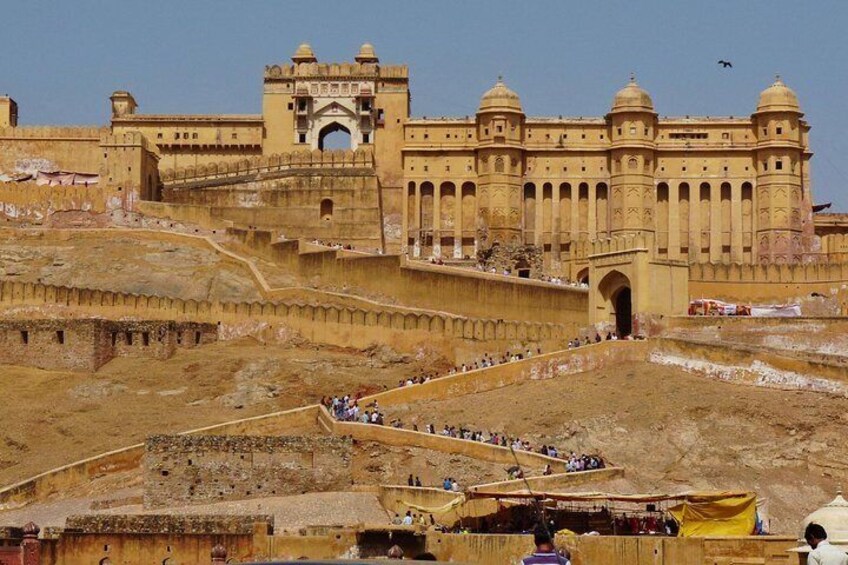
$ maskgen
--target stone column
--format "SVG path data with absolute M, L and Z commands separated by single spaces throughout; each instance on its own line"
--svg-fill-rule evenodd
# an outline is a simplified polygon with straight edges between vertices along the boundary
M 40 529 L 35 523 L 29 521 L 23 528 L 22 555 L 22 565 L 41 565 L 41 548 L 38 536 Z
M 413 220 L 414 232 L 414 244 L 412 256 L 418 259 L 421 255 L 421 238 L 422 224 L 421 226 L 422 212 L 421 183 L 417 182 L 415 186 L 414 205 L 414 216 Z
M 588 240 L 597 239 L 597 191 L 597 183 L 589 183 L 588 194 L 588 220 L 587 224 L 588 234 Z
M 680 220 L 679 197 L 679 183 L 670 183 L 668 195 L 668 232 L 667 236 L 668 258 L 675 260 L 680 259 Z
M 553 183 L 552 192 L 551 230 L 551 251 L 554 261 L 559 264 L 561 257 L 561 230 L 560 207 L 560 188 L 559 183 Z
M 572 247 L 579 237 L 579 229 L 580 225 L 579 216 L 579 181 L 571 184 L 571 235 Z
M 737 183 L 733 183 L 731 187 L 731 262 L 740 263 L 743 261 L 743 242 L 742 219 L 741 192 L 741 184 Z
M 462 191 L 462 185 L 458 186 L 455 186 L 454 211 L 454 244 L 453 257 L 459 259 L 463 258 L 462 245 Z
M 689 202 L 690 206 L 689 225 L 689 250 L 690 260 L 697 263 L 702 262 L 701 253 L 701 237 L 700 214 L 700 186 L 697 184 L 690 184 L 689 189 Z
M 714 182 L 710 186 L 710 212 L 711 220 L 709 228 L 710 230 L 710 261 L 716 263 L 721 263 L 722 255 L 722 232 L 723 228 L 722 224 L 721 203 L 721 188 L 720 183 Z
M 441 183 L 434 183 L 433 212 L 433 255 L 436 257 L 441 257 Z
M 544 183 L 538 182 L 540 183 L 535 183 L 535 205 L 534 210 L 535 218 L 534 241 L 534 245 L 538 246 L 542 246 L 544 242 L 543 237 L 544 220 L 543 211 L 543 189 Z
M 227 552 L 226 548 L 221 545 L 217 545 L 212 548 L 211 554 L 211 561 L 212 565 L 218 564 L 222 564 L 226 563 L 227 556 Z

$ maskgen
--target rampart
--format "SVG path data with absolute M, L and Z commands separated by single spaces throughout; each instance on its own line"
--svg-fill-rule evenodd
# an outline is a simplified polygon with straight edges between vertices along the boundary
M 57 169 L 89 173 L 97 173 L 101 166 L 102 154 L 99 148 L 101 136 L 108 132 L 108 128 L 84 126 L 80 127 L 66 126 L 29 126 L 0 128 L 0 172 L 8 173 L 41 169 Z
M 260 436 L 240 436 L 179 435 L 150 437 L 146 443 L 144 461 L 144 506 L 148 508 L 227 500 L 235 500 L 347 489 L 352 482 L 351 473 L 352 442 L 348 438 L 287 436 L 264 437 Z
M 557 546 L 569 548 L 572 556 L 571 561 L 574 565 L 613 564 L 642 565 L 697 565 L 743 563 L 766 565 L 785 565 L 791 562 L 788 550 L 799 545 L 794 538 L 771 536 L 725 538 L 679 538 L 636 536 L 557 536 Z M 462 535 L 428 532 L 426 549 L 434 553 L 439 560 L 493 564 L 515 563 L 534 550 L 532 535 Z
M 378 295 L 386 300 L 427 309 L 477 317 L 489 317 L 495 311 L 500 319 L 546 322 L 565 324 L 573 335 L 587 323 L 588 296 L 586 290 L 515 278 L 511 278 L 468 270 L 406 261 L 399 255 L 377 255 L 351 254 L 332 249 L 310 250 L 308 244 L 298 240 L 276 242 L 271 233 L 254 230 L 231 229 L 227 230 L 260 256 L 272 261 L 298 275 L 304 282 L 348 290 L 358 290 L 367 295 Z
M 663 318 L 660 335 L 703 342 L 736 344 L 770 351 L 781 355 L 834 365 L 848 366 L 848 318 L 842 317 L 806 318 L 761 318 L 726 316 L 677 316 Z
M 0 320 L 0 364 L 24 365 L 53 370 L 94 371 L 115 357 L 140 357 L 163 359 L 171 357 L 178 348 L 193 347 L 217 341 L 217 326 L 210 324 L 151 320 L 141 321 L 126 320 L 120 321 L 97 319 L 43 319 L 39 320 Z
M 64 311 L 91 315 L 128 316 L 135 318 L 187 321 L 236 325 L 247 323 L 264 324 L 265 329 L 272 331 L 275 324 L 293 329 L 312 341 L 342 346 L 366 347 L 376 343 L 386 343 L 407 351 L 426 341 L 452 357 L 464 347 L 477 350 L 483 347 L 520 347 L 535 343 L 551 349 L 569 337 L 569 327 L 555 324 L 468 318 L 446 314 L 403 312 L 295 302 L 264 302 L 242 303 L 200 301 L 89 289 L 84 289 L 4 280 L 0 286 L 0 307 L 35 306 L 62 307 Z
M 750 265 L 694 264 L 690 266 L 690 297 L 695 298 L 704 297 L 735 301 L 769 303 L 784 300 L 789 300 L 815 293 L 829 295 L 832 290 L 848 283 L 848 262 L 842 263 L 814 263 L 803 265 Z M 843 304 L 843 310 L 848 313 L 848 304 Z
M 167 188 L 189 183 L 199 185 L 221 180 L 236 182 L 244 182 L 248 180 L 259 180 L 272 173 L 308 169 L 373 169 L 375 165 L 373 153 L 369 149 L 361 148 L 355 152 L 350 150 L 304 151 L 253 157 L 232 162 L 224 161 L 191 167 L 164 170 L 162 176 L 163 183 Z
M 253 535 L 257 524 L 265 524 L 269 533 L 273 531 L 274 523 L 274 515 L 236 515 L 232 516 L 195 514 L 181 515 L 134 514 L 130 515 L 113 514 L 109 515 L 72 515 L 66 519 L 65 532 L 106 534 L 107 533 L 144 534 L 168 533 L 177 534 L 212 534 Z

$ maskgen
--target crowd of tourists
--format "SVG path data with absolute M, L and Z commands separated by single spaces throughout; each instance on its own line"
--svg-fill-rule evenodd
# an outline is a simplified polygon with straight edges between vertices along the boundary
M 515 451 L 535 452 L 564 461 L 566 473 L 605 468 L 605 463 L 601 457 L 571 452 L 567 454 L 550 445 L 534 446 L 529 440 L 510 436 L 501 432 L 471 430 L 463 426 L 445 425 L 439 430 L 432 424 L 426 424 L 422 430 L 417 424 L 411 424 L 411 431 L 420 432 L 468 441 L 473 441 L 501 447 L 510 448 Z M 344 395 L 344 396 L 323 397 L 322 403 L 335 419 L 342 421 L 366 424 L 385 425 L 398 429 L 407 429 L 401 420 L 396 418 L 386 423 L 386 417 L 375 400 L 365 405 L 364 410 L 360 406 L 361 396 Z M 553 474 L 553 470 L 548 464 L 542 474 Z M 511 478 L 521 478 L 519 475 Z
M 476 370 L 526 359 L 542 353 L 541 347 L 537 347 L 534 351 L 531 347 L 522 352 L 508 351 L 499 357 L 494 357 L 487 353 L 477 360 L 473 362 L 464 363 L 450 368 L 445 374 L 439 375 L 435 373 L 424 373 L 398 382 L 398 388 L 426 383 L 438 378 L 446 376 L 450 376 Z
M 351 244 L 338 242 L 319 240 L 321 239 L 315 239 L 311 241 L 312 244 L 337 250 L 348 250 L 374 254 L 383 254 L 383 250 L 379 248 L 369 249 L 366 250 L 357 248 Z

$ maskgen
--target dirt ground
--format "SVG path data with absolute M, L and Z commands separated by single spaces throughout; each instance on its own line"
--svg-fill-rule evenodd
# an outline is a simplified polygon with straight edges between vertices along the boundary
M 561 451 L 597 452 L 626 469 L 626 478 L 606 485 L 592 485 L 591 490 L 607 488 L 619 492 L 678 492 L 690 489 L 752 489 L 768 500 L 772 530 L 794 534 L 802 517 L 832 499 L 839 484 L 848 484 L 848 444 L 845 433 L 848 428 L 848 399 L 807 392 L 791 392 L 734 385 L 686 374 L 676 369 L 641 363 L 611 370 L 597 371 L 545 381 L 536 381 L 484 393 L 437 402 L 390 407 L 386 418 L 400 417 L 406 424 L 462 425 L 486 431 L 499 431 L 528 439 L 535 445 L 554 443 Z
M 0 278 L 17 281 L 82 287 L 143 294 L 177 297 L 196 300 L 253 301 L 261 298 L 254 281 L 246 270 L 224 262 L 213 250 L 156 241 L 116 234 L 112 239 L 87 240 L 83 239 L 64 242 L 41 241 L 36 238 L 0 240 Z
M 147 435 L 175 432 L 245 417 L 317 403 L 322 396 L 352 392 L 375 392 L 395 386 L 398 380 L 432 365 L 434 359 L 414 359 L 383 348 L 371 352 L 305 345 L 262 345 L 248 337 L 234 342 L 221 342 L 195 349 L 181 350 L 169 360 L 118 358 L 103 366 L 96 374 L 51 371 L 0 365 L 0 396 L 15 402 L 4 402 L 0 417 L 0 484 L 5 485 L 70 462 L 143 441 Z

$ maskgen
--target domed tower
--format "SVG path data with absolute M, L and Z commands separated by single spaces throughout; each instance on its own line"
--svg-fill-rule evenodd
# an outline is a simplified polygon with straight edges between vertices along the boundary
M 756 152 L 757 189 L 756 198 L 756 253 L 760 263 L 796 263 L 802 261 L 802 255 L 806 247 L 804 235 L 805 228 L 811 235 L 812 225 L 812 214 L 808 183 L 806 179 L 810 154 L 806 149 L 806 136 L 807 130 L 796 94 L 782 82 L 779 75 L 773 84 L 760 94 L 756 112 L 751 116 L 757 139 Z
M 477 165 L 479 182 L 478 193 L 478 239 L 483 247 L 489 247 L 495 243 L 513 245 L 521 244 L 521 196 L 524 167 L 524 153 L 523 148 L 525 116 L 518 95 L 506 86 L 500 77 L 496 84 L 482 96 L 476 119 L 478 134 Z
M 309 43 L 303 43 L 298 46 L 296 51 L 292 57 L 292 61 L 296 64 L 303 63 L 313 63 L 317 62 L 317 58 Z
M 654 155 L 656 147 L 655 140 L 657 117 L 650 95 L 636 83 L 635 76 L 631 75 L 630 82 L 616 94 L 607 119 L 610 129 L 611 150 L 610 203 L 611 233 L 655 232 Z
M 360 48 L 359 52 L 354 58 L 356 62 L 363 64 L 368 63 L 379 63 L 379 60 L 377 56 L 374 48 L 372 44 L 368 43 L 364 43 Z

